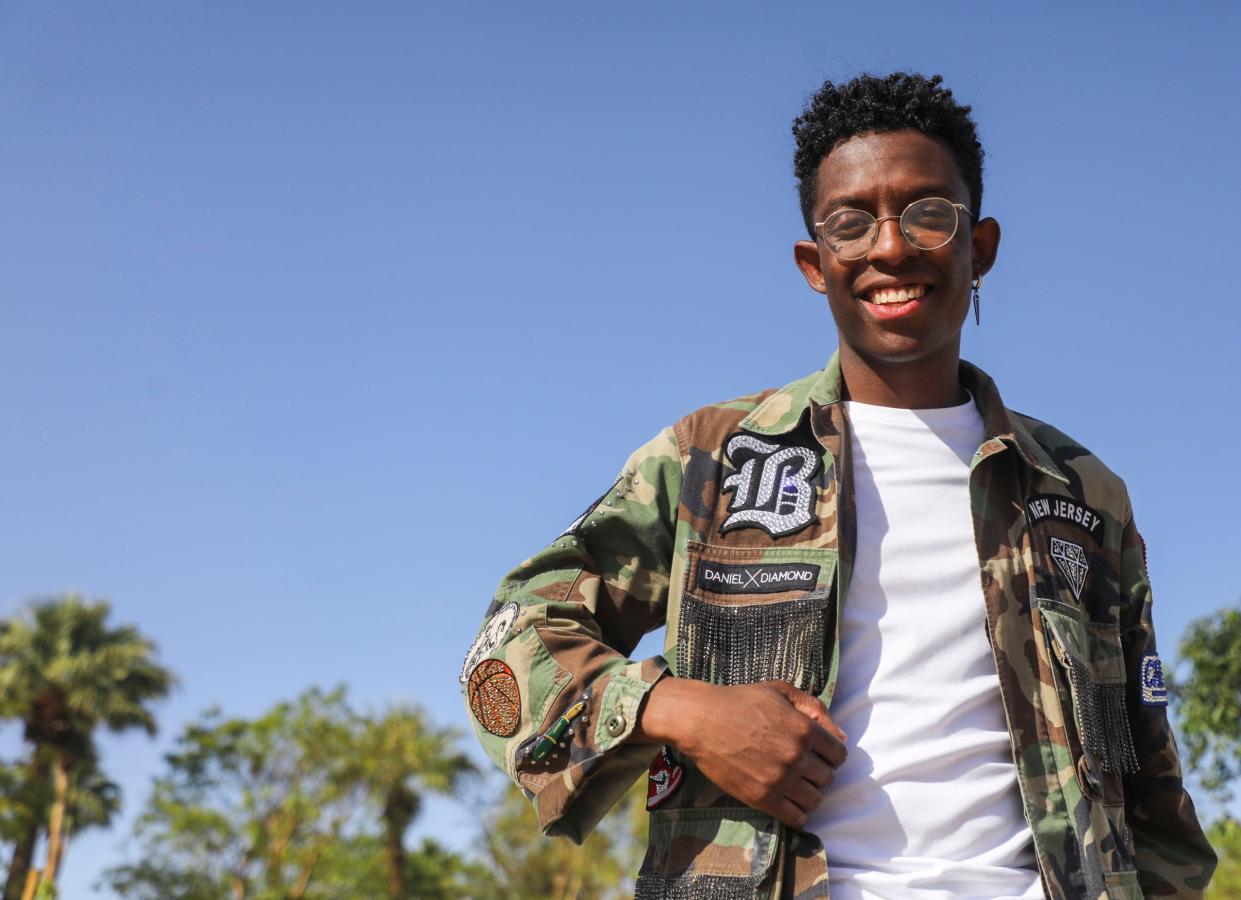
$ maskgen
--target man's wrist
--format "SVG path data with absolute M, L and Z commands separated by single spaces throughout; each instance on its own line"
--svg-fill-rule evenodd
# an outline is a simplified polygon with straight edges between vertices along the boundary
M 704 682 L 665 675 L 649 691 L 640 710 L 638 722 L 630 738 L 636 742 L 666 744 L 684 752 L 686 739 L 692 734 L 694 714 L 701 709 L 702 695 L 712 687 Z

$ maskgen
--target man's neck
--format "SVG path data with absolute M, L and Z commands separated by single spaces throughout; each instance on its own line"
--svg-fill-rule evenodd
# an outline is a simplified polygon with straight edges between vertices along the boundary
M 961 385 L 959 375 L 959 354 L 955 351 L 904 364 L 888 364 L 863 358 L 842 343 L 840 350 L 840 365 L 848 399 L 871 405 L 915 409 L 945 408 L 959 405 L 967 401 L 969 395 Z

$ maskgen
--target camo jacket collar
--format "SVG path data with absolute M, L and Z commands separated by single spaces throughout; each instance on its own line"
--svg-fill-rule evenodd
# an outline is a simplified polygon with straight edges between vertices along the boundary
M 806 412 L 841 402 L 843 381 L 840 368 L 839 351 L 835 351 L 825 368 L 795 381 L 774 392 L 741 422 L 741 427 L 748 431 L 767 436 L 785 434 L 795 429 Z M 1026 465 L 1066 484 L 1070 482 L 1017 416 L 1004 405 L 994 381 L 983 370 L 962 359 L 959 364 L 960 381 L 973 396 L 982 417 L 987 440 L 984 447 L 989 443 L 997 450 L 996 441 L 1015 448 Z

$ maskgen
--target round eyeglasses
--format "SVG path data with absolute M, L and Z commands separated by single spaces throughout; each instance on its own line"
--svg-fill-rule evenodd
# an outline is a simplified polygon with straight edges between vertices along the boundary
M 880 222 L 890 219 L 898 219 L 901 233 L 912 246 L 922 250 L 938 249 L 951 241 L 959 226 L 959 209 L 973 219 L 968 206 L 938 197 L 918 199 L 909 204 L 899 216 L 875 217 L 866 211 L 848 208 L 838 210 L 814 225 L 814 229 L 838 258 L 844 260 L 855 260 L 866 256 L 877 241 Z

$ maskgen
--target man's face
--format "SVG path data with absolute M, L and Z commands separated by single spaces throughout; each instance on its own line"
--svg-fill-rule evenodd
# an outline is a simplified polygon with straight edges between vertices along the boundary
M 881 221 L 876 242 L 868 254 L 856 260 L 842 260 L 820 240 L 796 242 L 795 259 L 812 288 L 826 294 L 840 334 L 843 352 L 851 352 L 874 365 L 913 363 L 946 354 L 959 355 L 960 332 L 970 305 L 971 278 L 989 270 L 1000 238 L 998 224 L 989 218 L 973 225 L 962 211 L 958 231 L 946 245 L 934 250 L 919 250 L 903 238 L 898 219 Z M 941 142 L 914 131 L 857 135 L 832 150 L 819 166 L 814 221 L 820 222 L 839 208 L 862 209 L 876 217 L 899 216 L 910 202 L 924 197 L 942 197 L 970 208 L 969 193 L 952 154 Z M 894 296 L 881 291 L 905 288 L 923 291 L 920 297 L 903 303 L 879 303 Z

